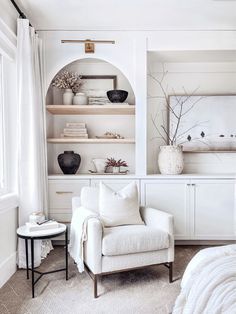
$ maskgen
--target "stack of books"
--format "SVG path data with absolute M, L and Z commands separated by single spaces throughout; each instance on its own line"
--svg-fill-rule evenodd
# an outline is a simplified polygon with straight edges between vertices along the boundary
M 30 232 L 41 231 L 55 229 L 59 228 L 59 223 L 55 221 L 50 220 L 42 224 L 38 224 L 35 222 L 28 222 L 26 223 L 27 231 Z
M 107 97 L 89 97 L 89 105 L 104 105 L 108 103 L 109 103 L 109 101 Z
M 66 128 L 64 128 L 63 133 L 60 135 L 63 137 L 83 138 L 88 138 L 88 134 L 86 126 L 86 124 L 82 122 L 69 122 L 71 123 L 66 123 Z

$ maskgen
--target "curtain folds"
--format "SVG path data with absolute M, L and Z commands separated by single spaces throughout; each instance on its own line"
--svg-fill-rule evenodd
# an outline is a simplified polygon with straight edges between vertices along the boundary
M 17 72 L 18 90 L 18 131 L 19 137 L 18 141 L 19 145 L 18 150 L 19 163 L 18 167 L 19 175 L 19 225 L 23 225 L 27 221 L 31 213 L 37 211 L 43 211 L 47 213 L 47 172 L 46 151 L 45 112 L 43 86 L 42 63 L 42 42 L 35 33 L 33 28 L 29 26 L 29 21 L 26 19 L 18 19 L 17 30 Z M 18 266 L 25 269 L 25 252 L 24 241 L 19 240 L 18 245 Z M 41 261 L 41 257 L 42 245 L 41 241 L 37 241 L 35 248 L 35 265 L 38 266 Z

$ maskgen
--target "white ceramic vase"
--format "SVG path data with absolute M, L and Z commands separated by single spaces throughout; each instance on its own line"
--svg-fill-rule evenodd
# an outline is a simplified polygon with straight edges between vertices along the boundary
M 95 168 L 98 173 L 104 173 L 105 171 L 106 165 L 106 161 L 108 160 L 104 159 L 98 158 L 97 159 L 93 159 L 92 161 L 94 164 Z
M 173 175 L 177 175 L 182 173 L 184 166 L 184 164 L 182 146 L 174 146 L 168 145 L 170 146 L 160 146 L 160 150 L 158 158 L 158 164 L 161 174 Z
M 65 89 L 65 92 L 63 94 L 63 105 L 72 105 L 72 102 L 74 94 L 73 95 L 72 89 Z
M 87 105 L 88 103 L 88 98 L 85 93 L 76 93 L 76 94 L 73 98 L 73 105 Z

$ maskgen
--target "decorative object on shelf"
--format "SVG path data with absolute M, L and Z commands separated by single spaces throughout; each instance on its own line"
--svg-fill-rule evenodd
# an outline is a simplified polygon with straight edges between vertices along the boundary
M 34 212 L 29 215 L 29 222 L 32 223 L 38 223 L 38 222 L 40 223 L 45 220 L 45 214 L 44 216 L 43 212 L 39 211 L 38 212 Z
M 72 105 L 73 95 L 73 90 L 72 92 L 73 87 L 79 88 L 83 83 L 81 77 L 78 73 L 74 72 L 64 71 L 60 71 L 53 80 L 51 85 L 59 89 L 64 89 L 65 91 L 65 93 L 63 95 L 63 105 Z
M 127 163 L 126 162 L 121 160 L 122 159 L 116 160 L 113 158 L 107 158 L 106 163 L 106 169 L 111 168 L 113 173 L 120 173 L 120 167 L 128 167 Z
M 100 136 L 96 136 L 96 138 L 103 139 L 124 139 L 124 137 L 117 133 L 107 132 L 105 132 L 104 135 Z
M 79 78 L 72 87 L 72 90 L 74 94 L 81 92 L 81 87 L 83 86 L 83 82 L 81 78 L 83 77 L 81 76 L 79 76 Z
M 128 96 L 128 92 L 124 90 L 119 90 L 113 89 L 115 90 L 111 90 L 107 91 L 107 95 L 109 100 L 113 103 L 122 103 L 126 101 L 124 100 L 126 100 Z
M 107 97 L 102 97 L 96 96 L 98 97 L 89 97 L 89 105 L 105 105 L 109 103 L 109 101 Z
M 161 139 L 166 145 L 164 146 L 160 146 L 160 150 L 158 160 L 159 169 L 162 174 L 171 174 L 173 175 L 182 173 L 184 165 L 183 156 L 183 149 L 182 145 L 187 142 L 194 141 L 202 141 L 206 134 L 201 130 L 198 136 L 192 136 L 193 129 L 200 125 L 200 122 L 190 125 L 185 129 L 181 127 L 181 123 L 185 120 L 186 115 L 189 115 L 189 112 L 194 109 L 195 105 L 204 97 L 200 96 L 194 97 L 196 90 L 189 95 L 188 95 L 186 91 L 184 96 L 175 95 L 176 103 L 171 102 L 168 93 L 163 85 L 163 81 L 167 73 L 164 69 L 160 80 L 151 74 L 149 74 L 152 79 L 157 82 L 163 95 L 158 97 L 163 98 L 165 108 L 169 119 L 167 125 L 166 125 L 164 120 L 160 125 L 156 122 L 158 113 L 150 118 L 157 133 L 157 138 Z M 173 116 L 173 120 L 169 118 Z M 163 110 L 162 111 L 162 117 L 163 115 Z
M 75 174 L 79 168 L 81 161 L 81 156 L 73 151 L 64 151 L 64 153 L 58 155 L 58 162 L 61 169 L 64 174 Z
M 158 156 L 158 161 L 159 169 L 162 174 L 171 175 L 177 175 L 182 173 L 184 166 L 184 161 L 183 157 L 182 146 L 180 145 L 176 146 L 172 145 L 168 145 L 166 146 L 160 146 L 160 152 Z
M 73 98 L 73 105 L 88 105 L 88 98 L 85 93 L 79 92 L 77 92 L 75 96 Z
M 124 171 L 121 171 L 117 173 L 109 172 L 99 173 L 95 171 L 91 170 L 89 170 L 90 173 L 94 175 L 126 175 L 128 172 L 128 170 Z
M 61 137 L 73 138 L 77 138 L 82 139 L 80 138 L 86 139 L 88 138 L 87 127 L 86 129 L 86 124 L 82 122 L 72 122 L 70 123 L 66 123 L 66 128 L 64 128 L 63 132 L 61 135 Z
M 94 159 L 91 161 L 93 162 L 97 173 L 105 173 L 106 171 L 106 159 L 98 158 Z
M 72 89 L 65 89 L 65 92 L 63 94 L 63 105 L 72 105 L 72 103 L 74 95 L 72 91 Z

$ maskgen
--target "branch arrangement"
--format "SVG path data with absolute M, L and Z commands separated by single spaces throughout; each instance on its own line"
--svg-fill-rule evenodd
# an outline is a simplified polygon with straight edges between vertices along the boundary
M 82 80 L 80 75 L 76 72 L 63 71 L 59 72 L 53 80 L 52 82 L 52 86 L 54 86 L 59 89 L 72 89 L 74 93 L 78 92 L 82 84 Z
M 201 140 L 205 137 L 205 133 L 202 131 L 200 134 L 199 138 L 192 138 L 189 132 L 193 129 L 201 125 L 203 123 L 197 123 L 180 134 L 178 133 L 182 120 L 194 107 L 203 97 L 199 96 L 190 106 L 186 106 L 191 98 L 194 96 L 198 89 L 196 89 L 189 95 L 183 86 L 184 95 L 178 96 L 173 92 L 176 102 L 174 105 L 170 104 L 170 100 L 168 95 L 163 85 L 163 81 L 168 72 L 163 70 L 161 79 L 156 78 L 154 75 L 150 74 L 149 75 L 159 86 L 163 95 L 156 98 L 161 98 L 164 100 L 166 109 L 168 111 L 174 116 L 176 120 L 173 124 L 172 134 L 169 133 L 168 128 L 162 123 L 159 127 L 156 121 L 157 117 L 157 113 L 151 116 L 151 120 L 156 131 L 158 135 L 157 138 L 161 138 L 167 145 L 177 145 L 181 145 L 187 142 L 194 140 Z

